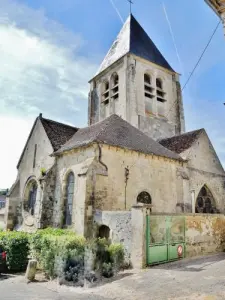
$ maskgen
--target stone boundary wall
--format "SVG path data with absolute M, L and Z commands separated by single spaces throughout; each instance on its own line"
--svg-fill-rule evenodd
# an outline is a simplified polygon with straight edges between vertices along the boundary
M 181 216 L 185 217 L 185 225 L 186 229 L 185 232 L 186 250 L 185 257 L 203 256 L 209 254 L 225 251 L 225 216 L 221 214 L 156 214 L 159 215 L 166 215 Z M 131 242 L 131 262 L 134 268 L 146 268 L 146 216 L 150 214 L 149 209 L 143 206 L 134 206 L 131 211 L 132 216 L 131 221 Z
M 96 232 L 101 225 L 105 225 L 109 227 L 110 229 L 110 238 L 113 243 L 120 243 L 123 245 L 125 252 L 125 259 L 126 263 L 130 263 L 131 251 L 132 226 L 131 225 L 131 212 L 129 211 L 103 211 L 97 210 L 94 215 L 94 219 L 96 226 L 97 224 Z
M 212 253 L 220 252 L 225 250 L 225 219 L 224 215 L 216 214 L 217 215 L 205 214 L 195 214 L 191 215 L 185 215 L 186 227 L 186 257 L 190 257 L 204 255 Z

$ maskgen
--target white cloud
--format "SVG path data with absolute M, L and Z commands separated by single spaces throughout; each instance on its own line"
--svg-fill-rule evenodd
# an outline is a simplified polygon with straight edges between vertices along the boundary
M 5 147 L 0 147 L 0 164 L 1 168 L 0 179 L 0 188 L 9 187 L 12 183 L 16 176 L 15 167 L 22 150 L 32 123 L 39 112 L 43 112 L 44 116 L 56 119 L 63 119 L 78 126 L 83 125 L 86 115 L 88 88 L 87 80 L 95 73 L 97 66 L 85 58 L 78 55 L 78 52 L 83 43 L 81 37 L 72 33 L 67 31 L 63 26 L 53 21 L 47 19 L 43 11 L 36 11 L 14 1 L 6 0 L 0 0 L 0 67 L 0 132 L 1 140 Z M 8 157 L 7 164 L 5 157 Z

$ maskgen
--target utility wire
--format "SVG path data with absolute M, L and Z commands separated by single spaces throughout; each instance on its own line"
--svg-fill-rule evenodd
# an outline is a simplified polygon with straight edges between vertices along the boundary
M 183 91 L 189 82 L 195 71 L 202 59 L 213 38 L 220 24 L 220 21 L 219 21 L 210 38 L 199 59 L 198 60 L 191 73 L 184 85 L 182 89 L 180 90 Z M 168 117 L 170 113 L 176 102 L 175 100 L 171 107 L 167 115 L 166 114 L 166 118 Z
M 120 13 L 118 8 L 117 7 L 114 2 L 114 0 L 110 0 L 110 1 L 118 16 L 122 23 L 123 25 L 124 23 L 124 21 Z
M 183 87 L 182 90 L 183 91 L 187 85 L 194 73 L 200 62 L 204 55 L 212 40 L 220 24 L 220 21 L 219 21 L 210 38 L 200 57 L 191 73 Z
M 166 20 L 168 24 L 170 32 L 174 46 L 176 53 L 178 61 L 179 62 L 182 73 L 184 74 L 183 68 L 183 64 L 182 64 L 178 49 L 176 44 L 175 37 L 172 27 L 167 11 L 165 5 L 163 1 L 162 4 L 162 5 Z

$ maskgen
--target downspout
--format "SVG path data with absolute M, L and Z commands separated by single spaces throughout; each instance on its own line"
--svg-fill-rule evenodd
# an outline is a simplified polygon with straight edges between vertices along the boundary
M 102 150 L 99 144 L 100 143 L 97 143 L 99 151 L 99 155 L 98 159 L 100 164 L 106 169 L 107 172 L 108 170 L 108 168 L 106 164 L 101 160 L 102 158 Z

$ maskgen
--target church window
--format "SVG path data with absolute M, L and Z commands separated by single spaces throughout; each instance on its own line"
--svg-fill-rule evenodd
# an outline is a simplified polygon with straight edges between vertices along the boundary
M 144 191 L 140 193 L 137 198 L 137 202 L 139 203 L 148 204 L 152 204 L 152 202 L 151 197 L 149 193 L 145 191 Z
M 105 81 L 103 84 L 102 100 L 102 101 L 104 104 L 108 104 L 109 102 L 109 81 Z
M 161 79 L 159 78 L 157 78 L 156 81 L 156 87 L 157 103 L 157 111 L 159 116 L 163 116 L 164 118 L 165 114 L 165 102 L 166 102 L 165 98 L 165 94 L 166 94 L 163 89 L 163 83 Z
M 114 73 L 111 78 L 111 97 L 114 101 L 115 100 L 119 98 L 119 77 L 117 73 Z
M 37 193 L 38 186 L 36 181 L 33 178 L 27 185 L 25 190 L 24 199 L 24 207 L 25 211 L 29 212 L 32 215 L 34 215 L 36 201 Z
M 37 144 L 35 144 L 34 152 L 33 163 L 33 168 L 35 168 L 36 164 L 36 156 L 37 148 Z
M 64 215 L 64 224 L 62 224 L 68 226 L 72 225 L 72 211 L 73 205 L 74 187 L 74 183 L 75 181 L 73 172 L 70 172 L 67 177 L 66 186 L 65 204 Z
M 195 210 L 196 213 L 211 213 L 209 214 L 217 213 L 219 212 L 216 207 L 216 204 L 212 194 L 209 189 L 205 186 L 203 186 L 199 193 L 199 194 L 196 201 Z
M 148 74 L 144 74 L 144 86 L 145 104 L 145 110 L 146 114 L 152 114 L 153 112 L 153 103 L 154 93 L 153 95 L 154 88 L 152 87 L 151 76 Z

